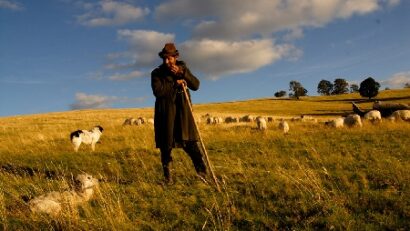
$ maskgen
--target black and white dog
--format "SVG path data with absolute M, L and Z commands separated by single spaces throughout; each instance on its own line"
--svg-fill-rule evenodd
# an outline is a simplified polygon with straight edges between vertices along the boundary
M 104 130 L 101 126 L 97 126 L 90 130 L 91 131 L 85 130 L 79 130 L 75 131 L 70 134 L 70 138 L 74 148 L 75 152 L 77 152 L 81 144 L 82 143 L 87 144 L 91 144 L 92 151 L 96 150 L 95 149 L 95 145 L 99 140 L 103 130 Z

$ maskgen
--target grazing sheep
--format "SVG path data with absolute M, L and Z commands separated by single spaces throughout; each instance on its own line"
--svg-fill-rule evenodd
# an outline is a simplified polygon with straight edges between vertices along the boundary
M 265 131 L 267 128 L 267 126 L 265 118 L 264 118 L 260 116 L 259 115 L 256 119 L 257 125 L 258 130 Z
M 300 121 L 303 119 L 300 117 L 294 117 L 290 119 L 293 123 L 294 122 Z
M 268 116 L 267 118 L 267 122 L 273 122 L 274 120 L 272 116 Z
M 284 134 L 287 134 L 289 131 L 289 126 L 287 122 L 283 119 L 279 122 L 278 128 L 283 131 Z
M 124 126 L 127 125 L 133 125 L 135 120 L 136 119 L 131 118 L 127 118 L 122 125 Z
M 74 190 L 61 192 L 55 191 L 36 197 L 29 201 L 29 205 L 30 209 L 33 213 L 45 213 L 53 216 L 57 216 L 61 211 L 63 207 L 67 206 L 76 206 L 91 199 L 94 192 L 94 187 L 98 186 L 98 180 L 94 178 L 88 174 L 79 174 L 75 180 L 76 185 Z
M 225 123 L 237 123 L 239 120 L 237 117 L 229 116 L 225 118 Z
M 304 122 L 310 122 L 317 123 L 317 119 L 311 116 L 301 115 L 301 121 Z
M 154 124 L 154 119 L 153 118 L 149 118 L 148 120 L 147 118 L 147 123 L 150 124 Z
M 142 121 L 141 122 L 141 124 L 145 124 L 147 121 L 148 120 L 144 117 L 138 117 L 138 120 Z
M 360 116 L 356 114 L 351 114 L 353 115 L 348 115 L 348 116 L 344 118 L 344 125 L 345 125 L 349 127 L 354 127 L 359 126 L 357 127 L 362 127 L 362 124 Z
M 136 120 L 135 119 L 133 124 L 138 126 L 143 124 L 147 123 L 147 119 L 143 117 L 138 117 Z
M 223 123 L 223 118 L 221 117 L 214 117 L 214 123 L 217 124 Z
M 135 125 L 139 126 L 143 124 L 143 123 L 142 119 L 138 118 L 139 119 L 135 119 L 133 125 Z
M 215 124 L 215 122 L 214 117 L 208 117 L 206 121 L 207 121 L 207 124 Z
M 372 110 L 368 112 L 364 115 L 364 119 L 374 123 L 375 122 L 381 122 L 382 119 L 380 111 L 376 110 Z
M 394 111 L 393 113 L 389 118 L 389 120 L 396 121 L 394 120 L 399 120 L 410 121 L 410 110 L 396 110 L 398 111 Z
M 340 128 L 344 126 L 344 118 L 338 118 L 325 122 L 325 125 L 335 128 Z
M 240 120 L 242 122 L 250 122 L 254 121 L 255 118 L 253 116 L 249 115 L 247 115 L 243 116 Z

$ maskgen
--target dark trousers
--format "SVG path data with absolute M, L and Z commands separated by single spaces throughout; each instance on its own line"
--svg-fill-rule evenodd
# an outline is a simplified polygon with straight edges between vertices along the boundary
M 206 167 L 202 157 L 203 156 L 201 147 L 200 147 L 198 142 L 194 141 L 187 141 L 183 147 L 183 149 L 190 157 L 197 173 L 206 173 Z M 164 174 L 167 175 L 167 171 L 169 171 L 168 166 L 171 161 L 172 161 L 171 152 L 172 152 L 172 148 L 161 148 L 161 159 L 162 165 L 164 169 Z

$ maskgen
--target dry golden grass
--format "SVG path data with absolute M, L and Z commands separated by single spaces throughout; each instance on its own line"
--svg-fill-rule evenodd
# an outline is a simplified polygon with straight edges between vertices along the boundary
M 142 109 L 122 109 L 86 110 L 0 118 L 0 230 L 40 230 L 49 229 L 78 230 L 270 230 L 280 229 L 393 230 L 407 229 L 410 225 L 410 146 L 410 124 L 405 122 L 395 123 L 385 122 L 375 125 L 366 122 L 362 128 L 330 129 L 319 123 L 290 122 L 290 133 L 284 136 L 277 128 L 277 122 L 268 123 L 268 131 L 258 132 L 254 123 L 207 125 L 203 122 L 199 126 L 210 158 L 221 184 L 222 192 L 218 193 L 212 183 L 205 184 L 197 178 L 189 158 L 179 148 L 173 151 L 173 174 L 177 182 L 170 186 L 163 186 L 159 154 L 155 148 L 153 127 L 148 125 L 138 126 L 121 126 L 127 117 L 153 117 L 152 108 Z M 349 94 L 341 96 L 319 97 L 306 97 L 299 101 L 284 99 L 262 99 L 239 102 L 194 105 L 195 114 L 199 116 L 209 113 L 215 115 L 269 115 L 288 118 L 308 114 L 323 118 L 338 116 L 351 111 L 350 101 L 361 99 L 357 94 Z M 53 190 L 67 190 L 72 182 L 72 177 L 83 170 L 102 180 L 93 200 L 77 208 L 70 208 L 57 218 L 31 214 L 21 196 L 35 196 Z M 91 152 L 90 146 L 81 146 L 79 153 L 74 153 L 69 140 L 70 131 L 81 129 L 89 129 L 98 124 L 105 129 L 95 152 Z M 379 100 L 409 103 L 410 89 L 380 92 Z M 362 102 L 361 106 L 367 109 L 371 107 L 371 102 Z

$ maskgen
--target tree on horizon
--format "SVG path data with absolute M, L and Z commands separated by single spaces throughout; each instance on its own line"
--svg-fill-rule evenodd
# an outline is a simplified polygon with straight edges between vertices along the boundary
M 333 85 L 333 89 L 332 94 L 335 95 L 344 94 L 349 92 L 349 85 L 346 80 L 341 78 L 337 78 L 336 80 L 335 78 Z
M 373 79 L 372 77 L 368 77 L 368 78 L 361 82 L 360 85 L 359 92 L 362 97 L 368 97 L 369 100 L 374 97 L 378 95 L 380 84 Z
M 351 93 L 355 93 L 359 92 L 359 86 L 356 84 L 351 84 L 350 87 L 350 91 Z
M 317 88 L 317 92 L 322 95 L 330 95 L 332 93 L 333 89 L 333 85 L 330 81 L 326 80 L 321 80 L 318 85 Z
M 294 81 L 290 81 L 289 86 L 289 91 L 293 92 L 294 93 L 289 93 L 289 96 L 294 97 L 295 97 L 299 100 L 301 96 L 306 96 L 308 91 L 304 88 L 300 82 L 296 81 L 292 80 Z

